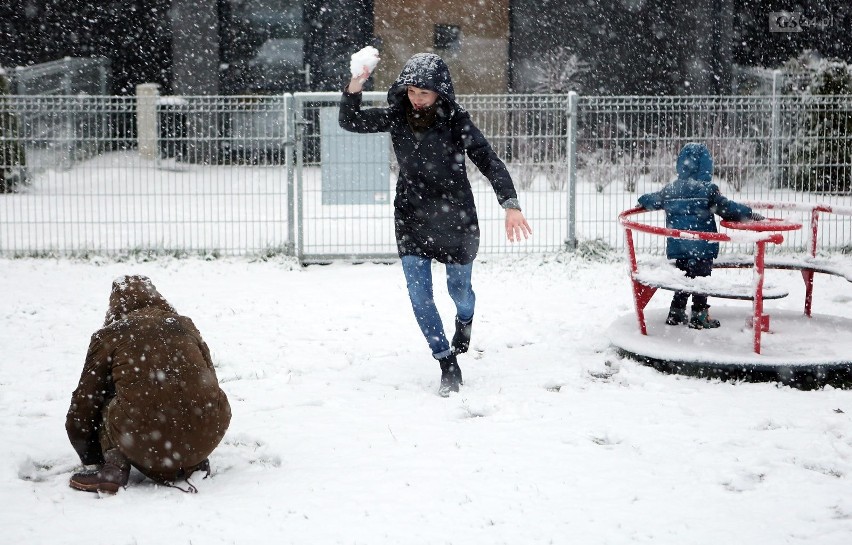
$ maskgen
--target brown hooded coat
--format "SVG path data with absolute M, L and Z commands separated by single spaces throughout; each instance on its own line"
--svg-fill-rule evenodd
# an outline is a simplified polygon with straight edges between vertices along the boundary
M 117 447 L 140 472 L 155 480 L 170 481 L 192 472 L 219 444 L 230 422 L 231 412 L 226 394 L 219 387 L 208 347 L 190 318 L 179 315 L 145 276 L 127 276 L 114 280 L 104 327 L 92 335 L 80 381 L 73 395 L 66 419 L 68 438 L 84 464 L 102 464 L 104 450 Z

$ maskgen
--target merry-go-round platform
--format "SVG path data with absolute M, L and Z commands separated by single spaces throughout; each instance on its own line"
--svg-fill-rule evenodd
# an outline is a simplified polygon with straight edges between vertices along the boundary
M 852 334 L 852 319 L 813 313 L 810 318 L 800 311 L 774 310 L 771 315 L 771 329 L 763 334 L 760 354 L 754 353 L 752 328 L 748 323 L 751 311 L 748 307 L 730 307 L 714 303 L 710 314 L 722 324 L 720 328 L 696 330 L 683 325 L 671 326 L 665 324 L 668 309 L 650 309 L 645 312 L 647 335 L 643 335 L 637 327 L 635 314 L 626 314 L 612 323 L 607 332 L 610 341 L 620 355 L 654 367 L 661 371 L 700 377 L 739 381 L 764 381 L 775 382 L 801 389 L 813 389 L 828 385 L 844 388 L 852 387 L 852 354 L 848 350 L 850 344 L 838 341 Z
M 625 230 L 635 313 L 618 318 L 607 330 L 610 342 L 620 355 L 636 360 L 662 371 L 723 380 L 770 381 L 801 389 L 812 389 L 828 386 L 852 389 L 852 341 L 852 318 L 812 313 L 814 275 L 825 274 L 842 278 L 852 283 L 852 273 L 847 265 L 818 254 L 819 217 L 829 215 L 852 215 L 852 209 L 802 203 L 748 203 L 754 208 L 801 213 L 806 217 L 801 221 L 784 218 L 739 222 L 722 221 L 727 232 L 695 232 L 660 227 L 637 221 L 634 217 L 649 211 L 636 207 L 621 213 L 618 219 Z M 688 278 L 668 260 L 638 260 L 633 231 L 657 236 L 704 240 L 752 246 L 753 251 L 744 255 L 720 255 L 713 268 L 748 268 L 753 272 L 745 282 L 731 283 L 715 276 Z M 669 308 L 645 308 L 657 290 L 705 294 L 711 297 L 711 316 L 722 323 L 720 328 L 692 329 L 686 325 L 669 326 L 665 322 Z M 787 297 L 788 291 L 765 281 L 766 271 L 772 269 L 794 270 L 801 272 L 805 293 L 803 312 L 765 306 L 764 302 Z M 767 246 L 784 242 L 783 233 L 799 230 L 806 225 L 810 236 L 807 252 L 802 255 L 767 255 Z M 739 304 L 726 304 L 725 300 L 742 300 Z

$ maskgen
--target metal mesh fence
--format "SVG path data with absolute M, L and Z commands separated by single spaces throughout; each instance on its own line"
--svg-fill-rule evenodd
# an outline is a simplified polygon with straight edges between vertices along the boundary
M 384 149 L 361 150 L 357 143 L 376 136 L 354 135 L 343 131 L 336 125 L 340 94 L 296 93 L 296 109 L 303 122 L 302 146 L 297 152 L 298 159 L 297 176 L 301 190 L 297 197 L 301 230 L 298 244 L 299 256 L 305 260 L 345 257 L 368 258 L 390 258 L 396 255 L 393 220 L 393 200 L 398 169 L 389 138 L 382 140 Z M 480 253 L 512 254 L 557 251 L 565 247 L 567 229 L 568 123 L 567 96 L 510 95 L 506 96 L 463 96 L 458 98 L 512 173 L 525 215 L 533 221 L 535 234 L 527 243 L 509 243 L 505 235 L 503 211 L 489 183 L 468 160 L 468 174 L 473 188 L 481 232 Z M 350 178 L 347 184 L 335 187 L 330 184 L 323 161 L 337 162 Z M 356 196 L 364 190 L 363 177 L 375 179 L 387 198 L 374 199 L 372 193 L 365 199 Z M 365 93 L 363 108 L 384 106 L 385 93 Z M 334 198 L 335 204 L 329 204 L 329 192 L 348 194 L 348 198 Z M 391 176 L 377 174 L 389 160 Z
M 296 93 L 295 108 L 298 123 L 296 155 L 296 198 L 298 234 L 296 250 L 300 259 L 306 261 L 346 258 L 360 259 L 392 257 L 396 255 L 393 218 L 394 170 L 390 164 L 390 141 L 385 135 L 357 135 L 345 132 L 337 126 L 340 93 Z M 364 93 L 364 107 L 380 106 L 384 95 L 380 93 Z
M 157 144 L 149 157 L 139 152 L 138 102 L 136 98 L 111 97 L 10 97 L 1 104 L 0 118 L 16 120 L 13 138 L 23 148 L 26 177 L 0 194 L 0 255 L 117 255 L 140 252 L 234 255 L 288 252 L 291 240 L 288 208 L 288 139 L 285 97 L 191 97 L 178 100 L 165 96 L 153 102 L 155 121 L 150 138 Z
M 397 173 L 389 140 L 342 132 L 336 124 L 338 93 L 309 93 L 266 97 L 186 97 L 24 96 L 0 97 L 0 255 L 93 254 L 116 255 L 130 252 L 205 253 L 232 255 L 293 252 L 306 260 L 392 258 L 395 254 L 392 203 Z M 852 97 L 578 97 L 574 95 L 470 95 L 457 97 L 509 168 L 534 235 L 527 243 L 509 244 L 503 230 L 504 213 L 486 179 L 468 162 L 482 233 L 481 254 L 554 252 L 591 240 L 620 250 L 624 243 L 617 213 L 634 206 L 639 194 L 658 190 L 675 175 L 675 160 L 680 147 L 691 140 L 708 143 L 716 163 L 715 180 L 725 195 L 737 201 L 806 202 L 852 207 Z M 820 225 L 820 248 L 852 249 L 850 216 L 837 215 Z M 807 231 L 787 233 L 784 248 L 806 248 Z M 663 239 L 638 237 L 639 251 L 661 252 Z M 384 105 L 385 93 L 367 93 L 367 105 Z M 662 214 L 647 214 L 650 221 L 663 222 Z
M 710 149 L 715 162 L 714 179 L 724 196 L 737 201 L 806 202 L 846 206 L 852 203 L 852 116 L 852 97 L 730 96 L 701 97 L 580 97 L 577 124 L 577 232 L 580 239 L 599 239 L 611 245 L 622 248 L 621 231 L 616 222 L 600 221 L 635 205 L 638 196 L 649 191 L 656 191 L 676 177 L 675 162 L 680 148 L 688 142 L 704 142 Z M 821 225 L 820 234 L 822 248 L 849 248 L 852 244 L 852 225 L 849 217 L 839 216 Z M 785 234 L 785 243 L 778 250 L 805 248 L 808 233 L 804 230 Z M 636 246 L 644 251 L 662 252 L 663 238 L 640 235 Z M 661 213 L 651 220 L 662 226 L 664 217 Z M 743 249 L 727 244 L 724 249 L 738 251 Z M 807 218 L 791 218 L 807 222 Z

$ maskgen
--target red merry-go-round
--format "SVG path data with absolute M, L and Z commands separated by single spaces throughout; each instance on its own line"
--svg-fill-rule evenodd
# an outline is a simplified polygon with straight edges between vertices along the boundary
M 852 209 L 805 203 L 749 202 L 751 208 L 800 217 L 769 218 L 763 221 L 734 222 L 722 221 L 723 232 L 713 233 L 670 229 L 639 220 L 641 215 L 654 213 L 641 208 L 632 208 L 621 213 L 618 220 L 624 229 L 635 315 L 619 318 L 609 329 L 610 340 L 621 355 L 643 362 L 663 371 L 716 378 L 756 381 L 775 381 L 805 389 L 830 385 L 842 387 L 852 387 L 852 356 L 837 339 L 839 335 L 852 335 L 852 318 L 812 313 L 815 273 L 822 273 L 852 282 L 852 268 L 843 259 L 822 256 L 818 253 L 820 220 L 832 216 L 852 216 Z M 659 257 L 636 258 L 636 232 L 664 238 L 669 237 L 714 241 L 746 250 L 741 253 L 723 251 L 714 262 L 714 269 L 751 269 L 751 274 L 689 278 L 670 261 Z M 659 289 L 704 294 L 708 297 L 740 302 L 730 306 L 713 304 L 713 316 L 722 320 L 723 328 L 702 331 L 664 325 L 667 308 L 647 308 L 654 295 Z M 790 291 L 767 280 L 766 270 L 800 270 L 804 284 L 804 312 L 777 308 L 767 311 L 765 301 L 786 298 Z M 767 252 L 767 247 L 781 245 L 786 233 L 802 229 L 807 224 L 807 251 Z

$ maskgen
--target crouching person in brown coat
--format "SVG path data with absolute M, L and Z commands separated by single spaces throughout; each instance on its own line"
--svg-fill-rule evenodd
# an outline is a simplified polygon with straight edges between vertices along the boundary
M 104 327 L 92 335 L 80 381 L 73 395 L 66 419 L 66 430 L 71 443 L 84 464 L 98 464 L 98 469 L 74 474 L 69 485 L 80 490 L 114 493 L 127 484 L 131 465 L 151 479 L 169 484 L 180 478 L 186 478 L 198 469 L 209 471 L 208 457 L 224 436 L 230 422 L 231 412 L 226 394 L 220 389 L 208 348 L 191 319 L 178 314 L 145 276 L 126 276 L 114 280 Z

